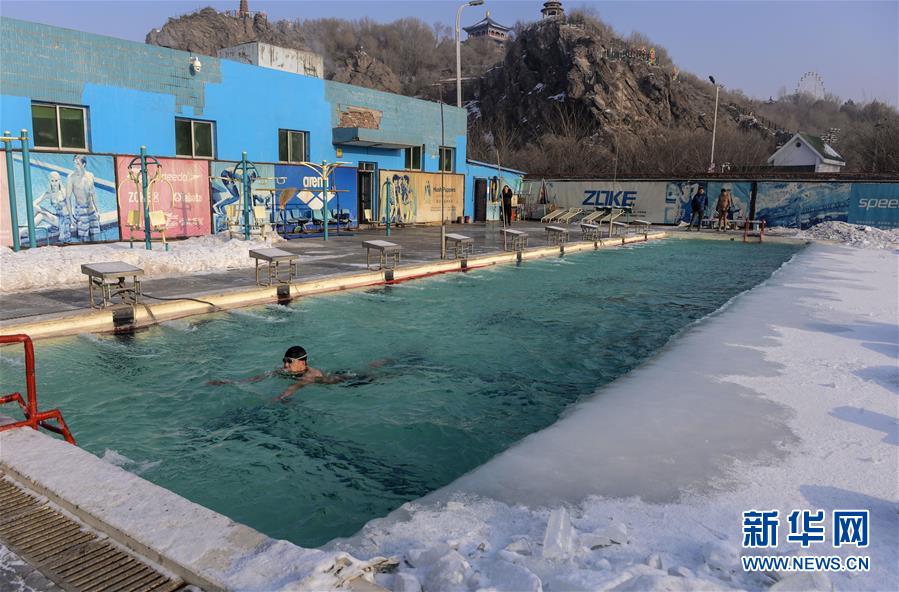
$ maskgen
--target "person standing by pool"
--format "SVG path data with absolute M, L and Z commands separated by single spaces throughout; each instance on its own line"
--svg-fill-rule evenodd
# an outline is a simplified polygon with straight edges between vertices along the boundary
M 697 231 L 701 231 L 701 223 L 708 205 L 708 198 L 703 187 L 700 186 L 691 201 L 691 208 L 692 214 L 690 223 L 688 227 L 687 231 L 691 230 L 695 221 Z
M 726 218 L 732 202 L 731 196 L 729 190 L 721 189 L 716 205 L 716 211 L 718 223 L 717 231 L 726 230 Z
M 77 153 L 73 158 L 75 170 L 67 177 L 66 196 L 73 209 L 72 213 L 75 230 L 78 239 L 83 242 L 95 242 L 101 240 L 101 234 L 99 210 L 97 206 L 93 173 L 86 171 L 86 156 Z
M 504 185 L 501 193 L 504 218 L 504 220 L 507 225 L 511 225 L 512 205 L 512 201 L 513 193 L 511 189 L 508 185 Z

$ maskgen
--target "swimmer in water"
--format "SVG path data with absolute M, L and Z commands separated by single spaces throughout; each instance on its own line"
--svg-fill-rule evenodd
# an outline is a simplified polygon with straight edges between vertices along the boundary
M 321 370 L 308 366 L 308 354 L 302 346 L 292 346 L 286 351 L 282 360 L 282 372 L 295 380 L 294 384 L 287 388 L 277 399 L 283 399 L 292 395 L 299 389 L 310 384 L 335 384 L 347 380 L 344 376 L 323 373 Z
M 311 384 L 334 384 L 351 381 L 361 384 L 371 381 L 374 377 L 370 375 L 360 375 L 350 372 L 334 374 L 326 373 L 308 365 L 308 354 L 302 346 L 292 346 L 285 353 L 282 359 L 282 365 L 280 369 L 274 370 L 249 378 L 237 381 L 225 380 L 211 380 L 207 384 L 216 385 L 257 382 L 273 376 L 282 376 L 287 377 L 294 381 L 276 400 L 280 400 L 290 397 L 299 389 Z M 379 368 L 390 360 L 385 358 L 368 364 L 370 368 Z

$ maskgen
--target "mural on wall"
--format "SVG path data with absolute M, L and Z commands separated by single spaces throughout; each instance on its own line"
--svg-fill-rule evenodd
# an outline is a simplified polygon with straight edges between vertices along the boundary
M 700 187 L 704 188 L 707 196 L 709 193 L 706 182 L 694 181 L 673 181 L 667 183 L 665 195 L 665 202 L 662 223 L 669 224 L 676 224 L 682 221 L 689 223 L 692 216 L 692 199 Z M 715 206 L 711 202 L 709 208 Z
M 380 174 L 381 197 L 378 210 L 380 223 L 385 223 L 389 217 L 391 223 L 424 223 L 441 221 L 441 191 L 444 195 L 443 212 L 446 220 L 452 220 L 462 215 L 464 194 L 464 175 L 447 173 L 443 174 L 406 171 L 394 171 L 381 169 Z M 391 190 L 390 209 L 388 213 L 385 186 L 389 182 Z
M 6 161 L 5 152 L 0 151 L 0 246 L 11 246 L 13 243 L 12 238 L 11 217 L 9 204 L 6 174 Z
M 288 165 L 276 164 L 273 170 L 279 182 L 283 181 L 283 186 L 279 184 L 274 205 L 276 209 L 275 216 L 287 233 L 310 231 L 322 230 L 323 208 L 327 202 L 329 226 L 354 227 L 358 225 L 358 203 L 357 168 L 337 167 L 329 177 L 327 195 L 324 195 L 322 179 L 316 171 L 303 165 Z
M 767 226 L 778 226 L 804 229 L 821 222 L 830 221 L 847 221 L 851 184 L 842 183 L 784 182 L 759 182 L 756 206 L 756 217 L 765 220 Z
M 148 164 L 148 197 L 150 211 L 162 211 L 165 216 L 167 238 L 180 238 L 207 235 L 210 231 L 210 203 L 208 178 L 209 162 L 204 160 L 158 158 L 161 168 Z M 134 179 L 140 180 L 139 164 L 129 171 L 129 164 L 134 156 L 116 156 L 116 166 L 118 176 L 119 220 L 122 230 L 122 239 L 144 240 L 145 235 L 143 213 L 143 197 L 139 182 L 135 183 Z M 134 228 L 129 227 L 129 219 L 140 222 L 139 226 Z M 151 232 L 151 238 L 162 238 L 159 232 Z M 138 213 L 135 220 L 132 211 Z
M 210 184 L 211 190 L 212 232 L 216 233 L 228 230 L 229 224 L 228 213 L 228 206 L 236 206 L 236 210 L 232 210 L 239 218 L 242 207 L 241 195 L 242 189 L 240 173 L 235 174 L 234 169 L 236 162 L 216 161 L 211 163 Z M 278 191 L 285 189 L 286 185 L 285 179 L 275 177 L 275 164 L 256 164 L 256 173 L 251 172 L 250 176 L 253 180 L 251 206 L 264 205 L 270 214 Z
M 32 192 L 37 244 L 42 245 L 115 241 L 120 240 L 114 177 L 113 157 L 76 153 L 50 153 L 32 152 L 30 161 Z M 28 243 L 24 182 L 21 153 L 14 153 L 13 158 L 19 236 L 23 245 Z M 2 210 L 4 231 L 0 238 L 3 245 L 12 245 L 12 240 L 8 196 L 5 185 L 6 168 L 5 161 L 0 174 L 5 177 L 2 198 L 8 202 Z

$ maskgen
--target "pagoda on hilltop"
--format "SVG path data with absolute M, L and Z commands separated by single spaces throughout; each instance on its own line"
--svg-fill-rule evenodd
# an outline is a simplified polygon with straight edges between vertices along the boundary
M 561 1 L 551 0 L 545 2 L 541 12 L 544 19 L 559 17 L 564 17 L 564 9 Z
M 511 28 L 502 25 L 492 19 L 488 10 L 485 18 L 473 25 L 463 28 L 467 34 L 469 40 L 472 39 L 484 38 L 489 39 L 500 45 L 507 43 L 511 38 Z

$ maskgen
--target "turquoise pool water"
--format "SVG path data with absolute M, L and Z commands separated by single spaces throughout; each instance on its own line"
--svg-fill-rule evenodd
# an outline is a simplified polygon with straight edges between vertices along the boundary
M 675 333 L 766 278 L 800 247 L 691 240 L 676 240 L 444 276 L 375 289 L 306 298 L 287 306 L 270 305 L 169 323 L 132 336 L 83 336 L 36 343 L 38 387 L 42 406 L 60 406 L 80 446 L 177 493 L 273 536 L 311 547 L 353 533 L 367 521 L 450 482 L 528 434 L 551 424 L 566 407 L 630 370 L 658 350 Z M 217 386 L 208 381 L 248 379 L 278 366 L 287 346 L 305 345 L 313 365 L 327 371 L 350 371 L 359 376 L 339 385 L 313 385 L 282 401 L 275 400 L 292 382 L 281 376 Z M 6 347 L 0 363 L 2 391 L 17 389 L 22 375 L 22 355 Z

